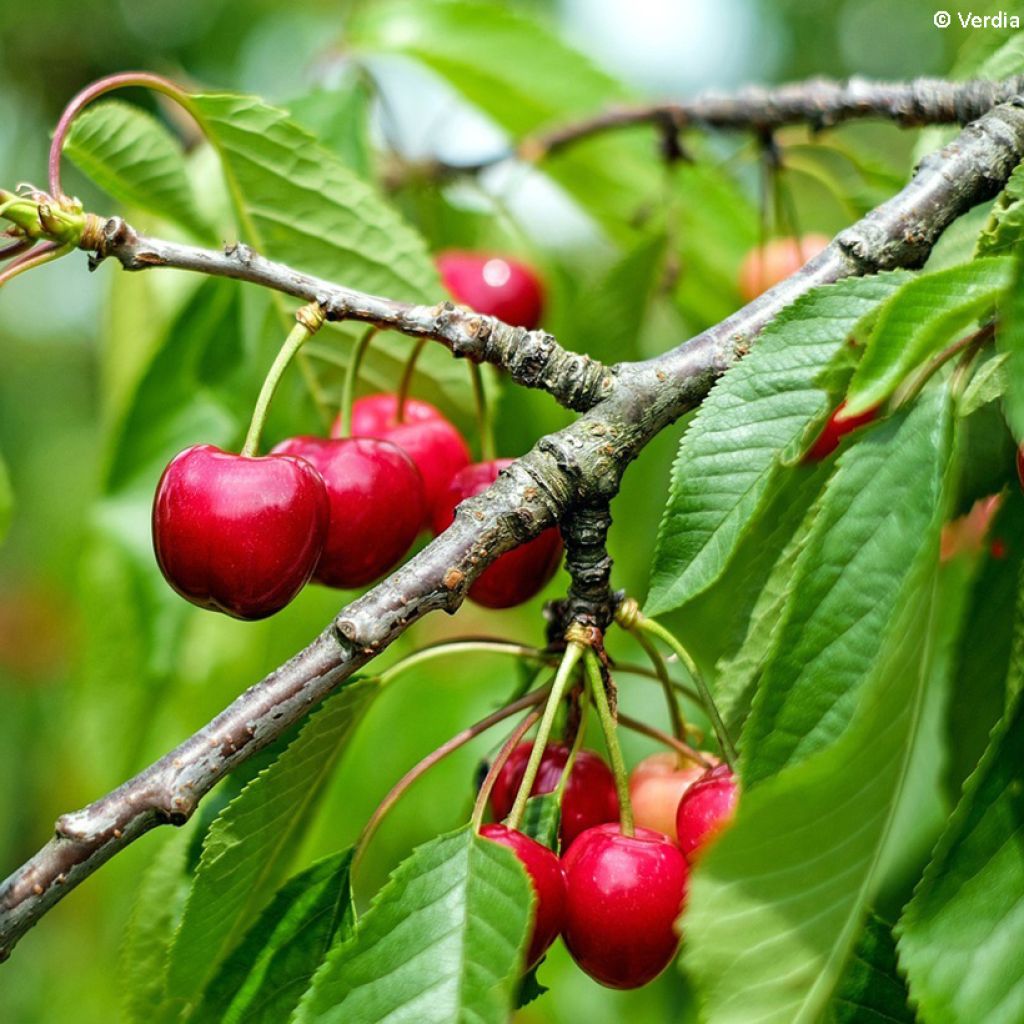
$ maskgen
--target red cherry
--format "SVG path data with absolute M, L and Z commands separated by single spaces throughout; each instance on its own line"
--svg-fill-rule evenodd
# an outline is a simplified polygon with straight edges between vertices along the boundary
M 438 256 L 437 265 L 446 288 L 457 302 L 485 315 L 493 316 L 513 326 L 520 326 L 530 330 L 536 329 L 540 322 L 544 300 L 543 289 L 538 277 L 532 269 L 523 263 L 505 257 L 467 251 L 448 251 Z
M 197 445 L 180 452 L 167 466 L 158 485 L 153 506 L 152 526 L 155 557 L 166 580 L 181 596 L 202 607 L 218 610 L 241 619 L 258 619 L 274 614 L 290 602 L 308 581 L 320 556 L 327 532 L 328 504 L 324 483 L 314 468 L 300 459 L 284 456 L 248 457 L 224 451 L 211 445 Z
M 639 762 L 630 774 L 629 786 L 635 824 L 666 834 L 672 841 L 676 841 L 676 815 L 680 799 L 693 783 L 703 776 L 706 769 L 696 761 L 680 761 L 679 755 L 671 751 L 654 754 Z M 717 765 L 717 759 L 710 755 L 705 755 L 710 762 Z
M 874 407 L 847 418 L 840 418 L 846 403 L 842 402 L 833 412 L 816 440 L 804 457 L 805 462 L 821 461 L 830 455 L 838 446 L 842 438 L 847 434 L 875 419 L 879 408 Z
M 594 752 L 581 749 L 576 758 L 563 796 L 560 830 L 562 850 L 567 849 L 581 832 L 595 825 L 619 820 L 619 807 L 613 774 L 607 764 Z M 503 767 L 492 789 L 490 800 L 491 811 L 497 819 L 504 818 L 511 810 L 532 750 L 532 743 L 522 743 L 515 748 Z M 568 758 L 570 748 L 563 744 L 551 744 L 546 747 L 530 795 L 554 792 L 557 786 Z
M 562 539 L 556 527 L 550 527 L 532 540 L 502 555 L 482 572 L 468 591 L 469 597 L 479 604 L 491 608 L 506 608 L 520 604 L 537 594 L 552 577 L 557 569 L 562 557 Z M 471 464 L 456 473 L 434 507 L 432 517 L 434 534 L 439 534 L 452 523 L 458 503 L 478 494 L 494 483 L 502 469 L 514 460 L 500 459 L 494 461 Z
M 1016 465 L 1019 480 L 1022 488 L 1024 488 L 1024 444 L 1018 447 L 1016 455 Z
M 529 876 L 536 898 L 531 935 L 525 962 L 528 968 L 536 964 L 551 945 L 563 927 L 565 916 L 566 892 L 564 872 L 560 861 L 552 851 L 525 834 L 500 824 L 485 824 L 480 831 L 481 836 L 511 849 L 523 864 Z
M 302 435 L 282 442 L 272 451 L 302 457 L 319 472 L 325 483 L 330 507 L 328 531 L 313 579 L 328 586 L 343 588 L 359 587 L 371 582 L 395 565 L 409 549 L 424 519 L 425 511 L 421 478 L 410 458 L 393 443 L 369 438 L 327 439 Z
M 799 240 L 793 237 L 777 238 L 751 250 L 744 259 L 738 275 L 738 286 L 741 297 L 746 302 L 751 302 L 761 294 L 792 275 L 808 261 L 819 253 L 830 243 L 830 239 L 822 234 L 813 233 L 803 235 Z
M 391 442 L 407 453 L 421 474 L 427 510 L 426 518 L 454 475 L 470 462 L 470 452 L 460 432 L 432 405 L 421 400 L 407 399 L 404 405 L 402 423 L 397 420 L 397 396 L 393 394 L 376 394 L 356 399 L 352 410 L 352 436 L 373 437 Z M 331 437 L 343 437 L 344 430 L 339 416 L 332 428 Z
M 718 835 L 731 821 L 735 811 L 739 793 L 736 779 L 728 765 L 720 764 L 709 771 L 689 788 L 678 805 L 676 822 L 677 840 L 680 848 L 689 862 L 693 863 L 704 847 Z
M 562 935 L 574 960 L 587 974 L 606 986 L 622 989 L 640 987 L 655 978 L 673 959 L 680 939 L 674 925 L 683 907 L 689 871 L 685 858 L 666 836 L 646 828 L 637 828 L 634 838 L 623 835 L 618 824 L 605 824 L 590 829 L 581 834 L 563 859 L 567 891 L 566 923 Z

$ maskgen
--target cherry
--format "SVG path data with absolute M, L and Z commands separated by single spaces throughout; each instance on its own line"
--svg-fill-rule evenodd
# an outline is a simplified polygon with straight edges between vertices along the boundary
M 818 254 L 830 243 L 830 239 L 823 234 L 812 233 L 803 235 L 799 240 L 791 236 L 772 240 L 748 252 L 741 265 L 738 277 L 738 288 L 743 301 L 749 302 L 787 278 L 801 268 L 805 263 Z
M 814 462 L 821 461 L 830 455 L 838 446 L 844 436 L 862 426 L 873 421 L 877 416 L 878 408 L 874 407 L 849 417 L 841 417 L 846 402 L 842 402 L 833 412 L 816 440 L 804 457 L 804 462 Z
M 1021 485 L 1022 489 L 1024 489 L 1024 444 L 1018 447 L 1016 455 L 1016 464 L 1018 479 Z
M 527 968 L 536 964 L 551 945 L 564 926 L 566 897 L 565 875 L 560 861 L 552 851 L 525 834 L 500 824 L 486 824 L 479 830 L 482 837 L 511 849 L 522 863 L 528 873 L 536 898 L 531 935 L 526 958 Z
M 470 453 L 461 433 L 433 405 L 421 400 L 405 399 L 402 423 L 397 420 L 398 396 L 393 394 L 376 394 L 356 399 L 352 409 L 352 436 L 371 437 L 391 442 L 406 452 L 421 474 L 427 510 L 426 518 L 456 472 L 469 463 Z M 343 437 L 344 431 L 340 416 L 332 428 L 332 437 Z
M 690 863 L 694 862 L 696 857 L 730 822 L 734 815 L 739 793 L 736 779 L 728 765 L 720 764 L 706 773 L 690 787 L 679 803 L 676 822 L 677 840 L 680 848 Z
M 445 286 L 457 302 L 485 315 L 493 316 L 511 325 L 533 330 L 539 326 L 544 302 L 543 288 L 537 275 L 528 265 L 505 257 L 474 252 L 452 250 L 438 256 L 437 265 Z
M 325 542 L 329 512 L 324 482 L 314 468 L 303 460 L 284 455 L 248 457 L 224 451 L 211 445 L 196 445 L 181 452 L 167 465 L 156 490 L 152 518 L 154 550 L 161 572 L 174 590 L 193 603 L 243 619 L 260 619 L 279 611 L 295 597 L 312 575 Z
M 371 582 L 395 565 L 408 550 L 419 531 L 425 515 L 422 479 L 408 455 L 391 442 L 368 438 L 326 439 L 309 436 L 301 436 L 283 441 L 272 452 L 302 457 L 319 472 L 326 486 L 330 511 L 326 539 L 313 579 L 328 586 L 343 588 L 359 587 Z
M 562 542 L 558 529 L 552 526 L 533 539 L 502 555 L 482 572 L 469 589 L 468 596 L 479 604 L 489 608 L 506 608 L 520 604 L 538 593 L 554 574 L 561 560 Z M 433 531 L 438 535 L 454 521 L 456 505 L 474 496 L 493 484 L 502 469 L 511 464 L 510 458 L 467 465 L 453 477 L 432 511 Z
M 635 823 L 667 835 L 671 840 L 676 841 L 676 814 L 680 799 L 693 783 L 703 775 L 706 769 L 696 761 L 682 760 L 674 751 L 654 754 L 639 762 L 630 774 L 629 785 Z M 714 765 L 718 760 L 707 754 L 707 759 Z
M 619 807 L 613 774 L 607 764 L 594 752 L 582 749 L 577 755 L 563 796 L 560 830 L 562 850 L 567 849 L 581 832 L 597 824 L 616 821 L 619 815 Z M 504 818 L 511 810 L 524 775 L 532 748 L 532 743 L 523 743 L 515 747 L 495 781 L 490 797 L 491 811 L 497 819 Z M 546 747 L 530 795 L 554 792 L 557 786 L 569 755 L 569 747 L 563 744 L 551 744 Z
M 622 989 L 640 987 L 655 978 L 673 959 L 680 939 L 674 925 L 683 907 L 689 871 L 685 858 L 666 836 L 647 828 L 638 828 L 634 837 L 623 835 L 618 824 L 604 824 L 582 832 L 563 859 L 567 891 L 566 923 L 562 935 L 574 960 L 587 974 L 606 986 Z

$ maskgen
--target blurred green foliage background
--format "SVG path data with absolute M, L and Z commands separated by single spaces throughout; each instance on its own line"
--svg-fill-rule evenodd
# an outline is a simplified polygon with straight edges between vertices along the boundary
M 113 508 L 98 501 L 106 477 L 111 414 L 139 359 L 125 342 L 150 336 L 150 322 L 178 286 L 168 274 L 127 277 L 110 265 L 89 276 L 82 255 L 16 280 L 0 297 L 0 447 L 15 493 L 14 517 L 0 560 L 0 872 L 16 866 L 46 839 L 56 815 L 93 799 L 177 743 L 312 636 L 344 598 L 314 587 L 271 623 L 243 624 L 189 609 L 125 553 L 123 538 L 147 532 L 144 503 Z M 666 204 L 664 224 L 628 245 L 602 229 L 542 175 L 513 172 L 487 186 L 405 187 L 395 200 L 435 250 L 455 244 L 517 250 L 541 266 L 552 292 L 546 326 L 572 346 L 611 360 L 665 349 L 739 304 L 731 285 L 740 256 L 759 236 L 757 155 L 747 139 L 693 140 L 697 157 L 736 188 L 703 206 L 710 185 L 687 167 L 635 203 L 638 219 L 650 215 L 644 203 Z M 56 0 L 7 11 L 0 27 L 0 182 L 43 182 L 50 129 L 69 96 L 95 77 L 128 68 L 150 69 L 205 88 L 249 91 L 283 105 L 305 96 L 304 116 L 330 127 L 330 91 L 352 79 L 345 43 L 352 3 L 98 0 L 87 9 Z M 526 0 L 505 5 L 546 23 L 642 97 L 681 96 L 699 89 L 820 74 L 906 77 L 948 73 L 962 55 L 1003 43 L 1006 34 L 935 29 L 933 2 L 864 0 L 809 4 L 800 0 Z M 63 902 L 0 969 L 0 1019 L 9 1024 L 118 1020 L 120 942 L 139 875 L 166 837 L 162 831 L 146 837 Z M 494 707 L 518 682 L 509 661 L 482 657 L 436 662 L 401 679 L 376 702 L 345 758 L 301 861 L 347 845 L 393 781 L 425 753 Z M 825 151 L 812 151 L 805 132 L 786 133 L 787 186 L 801 229 L 834 232 L 897 185 L 908 172 L 913 138 L 889 127 L 859 125 L 835 133 Z M 502 132 L 421 67 L 391 57 L 366 64 L 381 93 L 368 107 L 374 141 L 412 159 L 435 154 L 466 161 L 501 147 Z M 475 765 L 489 750 L 485 739 L 437 767 L 388 819 L 356 885 L 365 898 L 411 846 L 464 820 L 471 799 Z M 575 970 L 559 948 L 540 975 L 553 991 L 521 1014 L 523 1021 L 684 1020 L 687 996 L 674 978 L 635 994 L 609 994 Z M 630 472 L 615 508 L 616 583 L 641 596 L 678 428 L 660 438 Z M 540 597 L 522 609 L 497 614 L 466 606 L 454 620 L 436 616 L 414 628 L 386 659 L 446 636 L 484 633 L 541 642 Z M 545 396 L 503 390 L 497 416 L 500 450 L 515 455 L 566 418 Z M 664 711 L 656 690 L 639 681 L 622 690 L 627 710 L 660 723 Z M 70 169 L 65 184 L 93 209 L 108 213 L 110 202 Z M 629 736 L 626 755 L 634 761 L 653 748 Z M 211 163 L 206 174 L 216 203 L 218 175 Z M 653 171 L 657 171 L 653 141 L 644 135 Z M 156 111 L 151 97 L 126 95 Z M 544 596 L 558 595 L 561 575 Z

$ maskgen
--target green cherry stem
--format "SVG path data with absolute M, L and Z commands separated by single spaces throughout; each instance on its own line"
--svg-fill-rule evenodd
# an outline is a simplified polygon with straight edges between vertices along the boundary
M 509 827 L 513 829 L 519 828 L 536 778 L 558 709 L 566 692 L 574 670 L 585 650 L 584 645 L 570 640 L 557 670 L 525 771 L 512 808 L 506 820 Z
M 355 343 L 344 380 L 340 414 L 343 437 L 352 437 L 352 418 L 355 395 L 359 374 L 364 358 L 373 340 L 379 331 L 377 327 L 369 327 Z
M 427 343 L 427 338 L 416 341 L 404 367 L 397 394 L 396 405 L 396 421 L 400 423 L 404 422 L 405 408 L 409 395 L 417 363 Z
M 580 716 L 576 732 L 569 750 L 567 759 L 555 790 L 555 797 L 557 805 L 561 807 L 575 761 L 582 746 L 586 730 L 586 723 L 589 706 L 586 689 L 582 690 L 580 697 Z
M 392 788 L 375 810 L 361 832 L 354 849 L 351 870 L 353 874 L 369 843 L 384 818 L 411 786 L 429 770 L 450 754 L 492 727 L 526 708 L 538 705 L 547 696 L 547 689 L 530 693 L 461 731 L 425 757 L 406 773 Z
M 0 275 L 0 288 L 20 274 L 56 260 L 73 251 L 74 246 L 70 244 L 60 245 L 56 243 L 42 243 L 19 258 L 12 261 Z
M 526 660 L 546 662 L 549 656 L 539 649 L 524 645 L 480 639 L 465 639 L 441 643 L 423 648 L 395 663 L 381 673 L 380 681 L 383 686 L 399 675 L 418 665 L 435 658 L 464 653 L 489 653 L 513 656 Z
M 248 457 L 256 456 L 272 399 L 283 375 L 295 354 L 323 323 L 324 316 L 323 311 L 317 304 L 310 304 L 300 309 L 296 314 L 296 323 L 278 353 L 265 379 L 256 403 L 241 454 Z
M 713 766 L 702 752 L 655 727 L 619 712 L 618 722 L 623 727 L 655 740 L 678 753 L 681 758 L 698 764 L 708 770 Z
M 605 680 L 597 654 L 588 647 L 585 659 L 585 669 L 591 695 L 602 729 L 613 773 L 620 806 L 620 827 L 623 835 L 631 837 L 635 834 L 635 830 L 629 790 L 628 775 L 618 738 L 616 722 L 609 705 L 605 684 Z
M 496 452 L 493 428 L 487 401 L 482 369 L 479 364 L 474 361 L 470 360 L 469 365 L 472 384 L 482 461 L 490 462 L 495 459 Z
M 737 752 L 718 710 L 706 681 L 686 649 L 674 635 L 659 623 L 638 613 L 634 629 L 647 633 L 661 640 L 671 648 L 685 667 L 697 685 L 703 706 L 712 724 L 723 755 L 731 768 L 735 769 L 738 758 Z
M 526 716 L 506 739 L 492 763 L 479 789 L 471 817 L 471 826 L 474 832 L 479 833 L 490 796 L 497 779 L 513 751 L 525 735 L 541 717 L 541 712 L 535 708 Z
M 638 632 L 634 634 L 638 643 L 647 655 L 653 666 L 658 679 L 662 686 L 668 707 L 673 736 L 680 741 L 685 740 L 687 733 L 687 726 L 666 664 L 660 653 L 655 646 L 643 633 Z

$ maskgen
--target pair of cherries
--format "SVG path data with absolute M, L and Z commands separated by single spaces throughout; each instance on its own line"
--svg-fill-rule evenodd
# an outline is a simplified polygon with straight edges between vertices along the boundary
M 674 926 L 684 905 L 689 869 L 694 857 L 731 816 L 736 794 L 735 780 L 726 766 L 716 766 L 692 784 L 678 807 L 679 833 L 687 837 L 687 846 L 679 847 L 664 833 L 640 826 L 631 837 L 624 834 L 618 823 L 619 809 L 614 780 L 609 767 L 593 752 L 581 751 L 575 760 L 563 797 L 560 836 L 564 856 L 560 860 L 551 849 L 502 824 L 484 825 L 480 835 L 510 847 L 526 868 L 536 895 L 535 915 L 527 957 L 528 966 L 537 962 L 560 932 L 573 958 L 586 973 L 606 986 L 623 989 L 638 987 L 654 979 L 674 958 L 680 940 Z M 511 809 L 530 754 L 530 744 L 517 747 L 499 775 L 491 794 L 491 812 L 502 819 Z M 553 792 L 570 753 L 563 744 L 547 746 L 531 793 Z

